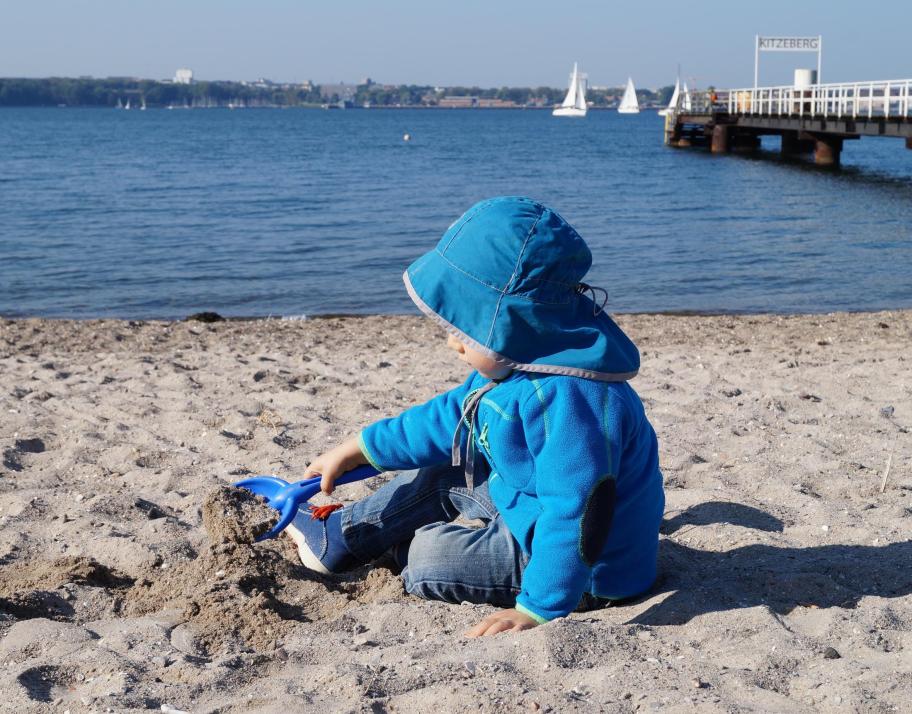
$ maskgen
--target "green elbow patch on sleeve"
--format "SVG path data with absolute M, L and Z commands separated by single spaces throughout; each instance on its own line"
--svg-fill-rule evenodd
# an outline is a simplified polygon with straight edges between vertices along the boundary
M 362 430 L 358 437 L 358 445 L 360 450 L 371 466 L 379 472 L 387 471 L 377 461 L 366 444 L 364 438 Z
M 515 609 L 519 612 L 526 615 L 534 620 L 539 624 L 543 624 L 549 622 L 548 619 L 541 616 L 520 604 L 518 602 L 515 606 Z
M 607 542 L 613 518 L 616 498 L 616 484 L 614 476 L 604 476 L 594 487 L 587 498 L 586 506 L 580 524 L 579 552 L 584 563 L 591 567 L 596 563 Z

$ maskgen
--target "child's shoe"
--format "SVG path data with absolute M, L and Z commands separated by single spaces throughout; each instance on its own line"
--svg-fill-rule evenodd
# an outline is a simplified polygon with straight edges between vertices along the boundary
M 344 542 L 341 526 L 342 515 L 341 511 L 333 511 L 324 519 L 314 518 L 311 512 L 301 507 L 290 525 L 285 530 L 296 543 L 302 564 L 309 569 L 323 574 L 340 573 L 357 567 L 360 563 L 348 549 Z

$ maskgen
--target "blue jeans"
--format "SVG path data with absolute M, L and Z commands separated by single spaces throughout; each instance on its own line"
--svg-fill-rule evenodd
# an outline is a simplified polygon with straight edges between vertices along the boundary
M 512 607 L 520 590 L 522 572 L 529 559 L 510 532 L 489 496 L 486 480 L 468 491 L 462 467 L 441 465 L 402 473 L 369 496 L 342 511 L 342 532 L 346 545 L 357 558 L 367 563 L 390 551 L 403 569 L 401 575 L 407 592 L 424 598 L 455 603 L 467 602 Z M 461 526 L 451 522 L 461 515 L 467 519 L 483 521 L 482 527 Z

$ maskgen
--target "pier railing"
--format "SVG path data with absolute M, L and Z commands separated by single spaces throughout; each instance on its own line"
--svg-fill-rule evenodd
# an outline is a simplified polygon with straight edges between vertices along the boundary
M 713 110 L 713 93 L 706 90 L 689 90 L 679 94 L 676 104 L 671 110 L 671 115 L 692 114 L 710 114 Z
M 712 99 L 712 106 L 715 111 L 726 111 L 730 114 L 862 119 L 883 118 L 912 119 L 912 79 L 813 85 L 806 87 L 785 86 L 737 89 L 716 92 Z

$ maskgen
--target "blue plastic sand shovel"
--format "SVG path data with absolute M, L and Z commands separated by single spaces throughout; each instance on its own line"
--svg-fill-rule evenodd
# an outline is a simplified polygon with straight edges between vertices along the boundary
M 320 491 L 320 476 L 297 482 L 291 483 L 275 476 L 268 475 L 248 478 L 235 483 L 235 487 L 244 488 L 264 498 L 267 504 L 280 512 L 280 517 L 274 528 L 255 539 L 259 541 L 275 537 L 289 525 L 297 513 L 299 507 Z M 377 475 L 379 472 L 371 466 L 362 466 L 344 473 L 335 480 L 335 485 L 350 483 Z

